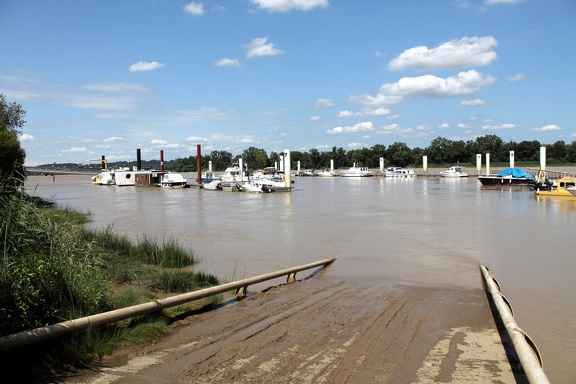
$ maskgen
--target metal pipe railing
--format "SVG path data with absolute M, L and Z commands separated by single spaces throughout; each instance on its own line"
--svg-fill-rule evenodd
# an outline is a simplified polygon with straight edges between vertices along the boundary
M 499 286 L 495 279 L 491 276 L 486 266 L 479 265 L 487 285 L 487 289 L 491 295 L 500 317 L 512 342 L 517 355 L 528 380 L 531 384 L 546 384 L 550 382 L 543 371 L 543 364 L 541 356 L 535 344 L 529 337 L 515 322 L 512 309 L 508 301 L 502 294 Z
M 101 325 L 162 310 L 174 306 L 235 290 L 237 297 L 243 297 L 248 286 L 287 275 L 289 283 L 295 281 L 295 273 L 316 267 L 324 267 L 334 262 L 336 258 L 331 258 L 262 275 L 183 294 L 115 310 L 71 320 L 38 328 L 0 337 L 0 351 L 3 351 L 64 335 L 73 331 L 93 325 Z

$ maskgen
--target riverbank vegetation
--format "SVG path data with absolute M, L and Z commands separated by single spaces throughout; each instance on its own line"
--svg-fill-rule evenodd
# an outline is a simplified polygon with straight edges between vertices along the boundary
M 182 246 L 172 239 L 157 240 L 144 235 L 135 242 L 113 233 L 112 227 L 94 231 L 87 230 L 82 226 L 90 219 L 88 214 L 65 209 L 57 209 L 47 202 L 36 199 L 0 184 L 0 234 L 3 246 L 0 256 L 0 337 L 22 331 L 165 297 L 175 293 L 186 292 L 218 284 L 218 280 L 214 276 L 193 272 L 193 266 L 198 260 L 193 250 Z M 152 340 L 169 332 L 172 319 L 181 313 L 196 310 L 199 306 L 217 303 L 217 299 L 181 306 L 168 312 L 144 316 L 103 326 L 77 331 L 68 336 L 0 353 L 0 359 L 20 375 L 36 374 L 64 366 L 74 367 L 88 363 L 126 344 Z

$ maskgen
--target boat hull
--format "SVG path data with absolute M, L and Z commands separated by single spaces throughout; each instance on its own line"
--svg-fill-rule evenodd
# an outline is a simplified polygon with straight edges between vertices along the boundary
M 478 181 L 484 186 L 527 186 L 535 184 L 535 180 L 531 179 L 521 178 L 499 177 L 497 176 L 478 176 Z

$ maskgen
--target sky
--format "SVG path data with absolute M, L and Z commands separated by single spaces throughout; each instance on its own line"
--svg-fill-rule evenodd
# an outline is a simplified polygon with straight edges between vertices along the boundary
M 412 147 L 426 148 L 436 137 L 466 141 L 493 134 L 506 141 L 533 141 L 548 145 L 560 140 L 570 143 L 576 141 L 576 0 L 223 0 L 185 1 L 169 0 L 0 0 L 0 92 L 11 102 L 19 103 L 28 114 L 19 140 L 27 153 L 26 166 L 53 163 L 87 164 L 103 155 L 110 161 L 134 161 L 139 148 L 144 160 L 159 159 L 163 149 L 165 160 L 194 156 L 200 143 L 203 156 L 213 151 L 229 151 L 235 156 L 252 146 L 270 152 L 345 149 L 350 150 L 400 142 Z

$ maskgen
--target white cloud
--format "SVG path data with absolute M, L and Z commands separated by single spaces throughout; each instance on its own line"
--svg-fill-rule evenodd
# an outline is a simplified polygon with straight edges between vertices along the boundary
M 467 124 L 461 123 L 458 123 L 456 127 L 460 129 L 468 129 L 471 127 Z M 506 128 L 501 128 L 504 129 Z
M 398 82 L 384 84 L 380 87 L 379 94 L 385 98 L 390 96 L 411 97 L 450 97 L 468 95 L 476 92 L 488 85 L 493 83 L 497 80 L 489 75 L 484 75 L 474 70 L 470 70 L 465 72 L 460 72 L 458 75 L 449 77 L 445 79 L 431 75 L 427 75 L 416 77 L 407 77 L 401 78 Z
M 327 98 L 320 98 L 316 100 L 313 106 L 314 109 L 324 108 L 328 108 L 336 106 L 335 105 L 335 104 L 331 99 Z
M 240 141 L 240 143 L 244 144 L 248 144 L 255 143 L 253 142 L 255 141 L 250 138 L 242 138 Z
M 519 3 L 525 1 L 523 0 L 484 0 L 484 3 L 487 4 L 503 4 L 510 3 L 508 4 L 515 3 Z
M 141 61 L 133 64 L 129 67 L 129 71 L 132 72 L 146 71 L 150 71 L 158 69 L 162 67 L 166 64 L 157 62 L 158 61 L 148 62 Z
M 164 145 L 168 143 L 167 141 L 155 139 L 153 141 L 152 139 L 150 143 L 153 145 Z
M 442 129 L 446 129 L 450 127 L 451 126 L 447 123 L 441 123 L 443 124 L 439 124 L 438 127 L 438 128 Z
M 19 139 L 21 142 L 24 141 L 33 141 L 34 139 L 35 138 L 31 135 L 27 134 L 22 134 Z
M 258 8 L 272 12 L 287 12 L 292 10 L 296 10 L 309 11 L 313 9 L 318 7 L 323 8 L 329 5 L 329 0 L 251 0 L 252 3 L 258 5 Z
M 204 3 L 191 2 L 190 3 L 184 6 L 183 9 L 188 14 L 197 16 L 205 13 L 204 8 Z
M 80 87 L 85 90 L 94 91 L 104 92 L 111 93 L 116 93 L 139 92 L 147 92 L 148 89 L 138 84 L 128 83 L 99 83 L 95 84 L 91 84 Z
M 353 103 L 369 106 L 375 106 L 397 104 L 403 100 L 402 96 L 396 95 L 391 95 L 377 94 L 376 96 L 368 95 L 353 95 L 348 97 L 347 100 Z
M 343 110 L 345 111 L 340 111 L 336 117 L 343 118 L 353 117 L 354 115 L 351 111 Z
M 199 143 L 203 142 L 207 142 L 210 141 L 206 138 L 193 136 L 189 136 L 189 137 L 185 139 L 185 141 L 190 142 L 199 142 Z
M 459 105 L 459 107 L 471 107 L 482 106 L 487 104 L 487 101 L 479 98 L 477 98 L 473 100 L 463 100 Z
M 321 120 L 321 117 L 319 116 L 312 116 L 310 119 L 310 121 L 317 121 Z
M 507 78 L 507 80 L 511 82 L 520 81 L 526 79 L 526 75 L 522 74 L 517 74 L 513 76 Z
M 508 123 L 507 124 L 497 125 L 486 125 L 482 127 L 482 129 L 487 130 L 501 130 L 514 129 L 518 127 L 514 124 Z
M 60 152 L 65 153 L 83 153 L 87 151 L 85 147 L 71 147 L 73 148 L 63 150 Z
M 543 127 L 538 128 L 534 128 L 533 131 L 544 132 L 555 131 L 562 130 L 562 128 L 558 126 L 551 124 L 553 125 L 547 125 Z
M 367 116 L 385 116 L 390 114 L 390 109 L 382 107 L 371 110 L 365 111 L 363 114 Z
M 238 59 L 222 58 L 214 63 L 215 66 L 232 66 L 239 67 L 240 65 L 240 63 Z
M 343 127 L 339 126 L 325 132 L 331 134 L 350 133 L 369 132 L 374 130 L 372 122 L 362 122 L 353 126 L 349 126 Z
M 112 142 L 121 141 L 125 140 L 121 137 L 109 137 L 105 139 L 104 142 L 108 143 Z
M 248 44 L 243 47 L 247 49 L 246 57 L 249 59 L 254 57 L 267 56 L 273 56 L 285 53 L 285 52 L 279 49 L 275 48 L 273 44 L 268 42 L 268 38 L 255 38 Z
M 413 69 L 420 70 L 459 69 L 474 66 L 485 66 L 496 60 L 498 54 L 492 49 L 498 45 L 497 40 L 491 36 L 485 37 L 464 37 L 459 40 L 453 40 L 442 44 L 432 49 L 425 46 L 420 46 L 408 49 L 389 62 L 388 69 L 393 70 Z

